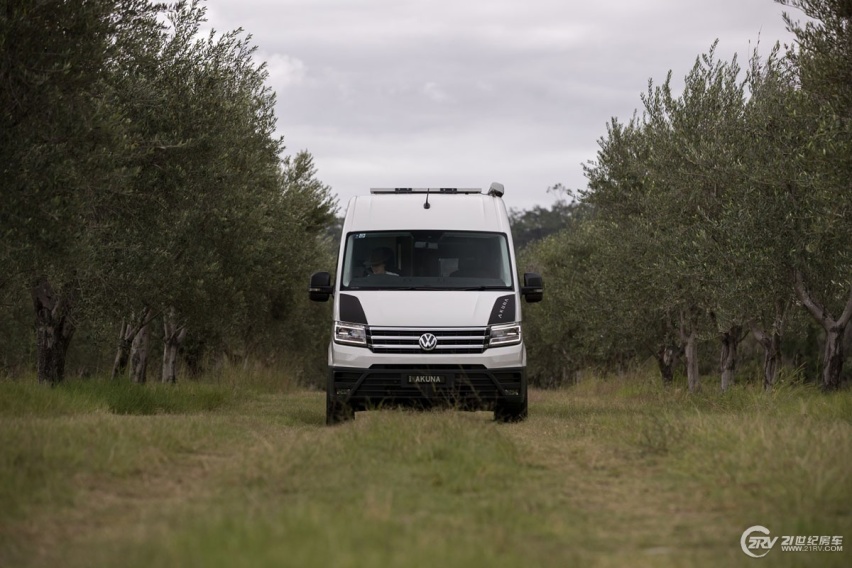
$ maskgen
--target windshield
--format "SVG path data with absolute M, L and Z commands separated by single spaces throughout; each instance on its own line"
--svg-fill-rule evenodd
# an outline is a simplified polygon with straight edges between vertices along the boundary
M 350 233 L 346 241 L 341 281 L 342 289 L 458 290 L 512 289 L 512 271 L 506 235 L 498 233 L 455 231 L 378 231 Z

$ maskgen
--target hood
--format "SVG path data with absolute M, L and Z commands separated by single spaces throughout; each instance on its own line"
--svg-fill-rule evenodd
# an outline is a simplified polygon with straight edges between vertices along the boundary
M 348 316 L 352 312 L 341 314 L 348 311 L 342 308 L 341 304 L 359 303 L 367 324 L 374 326 L 401 327 L 481 327 L 495 323 L 508 323 L 516 320 L 515 294 L 512 290 L 489 291 L 394 291 L 378 290 L 366 291 L 341 292 L 340 296 L 350 296 L 347 302 L 336 302 L 336 320 L 351 321 L 359 318 Z M 356 303 L 350 298 L 358 298 Z

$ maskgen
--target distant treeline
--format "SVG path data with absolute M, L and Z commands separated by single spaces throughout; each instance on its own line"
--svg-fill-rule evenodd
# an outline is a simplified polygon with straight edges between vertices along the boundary
M 545 275 L 546 301 L 525 311 L 533 378 L 542 384 L 574 379 L 579 370 L 592 366 L 615 368 L 654 356 L 664 381 L 671 382 L 683 360 L 690 390 L 699 389 L 699 378 L 717 364 L 723 390 L 733 384 L 741 345 L 761 352 L 762 383 L 768 390 L 783 372 L 818 381 L 827 391 L 839 388 L 843 379 L 852 313 L 852 18 L 852 4 L 835 0 L 791 0 L 783 2 L 808 16 L 806 25 L 784 16 L 797 41 L 783 50 L 778 45 L 764 56 L 754 51 L 743 71 L 736 60 L 718 61 L 714 44 L 685 76 L 682 92 L 671 84 L 671 72 L 660 85 L 650 81 L 640 110 L 629 121 L 611 120 L 595 160 L 584 167 L 589 186 L 568 209 L 566 228 L 526 247 L 522 264 Z

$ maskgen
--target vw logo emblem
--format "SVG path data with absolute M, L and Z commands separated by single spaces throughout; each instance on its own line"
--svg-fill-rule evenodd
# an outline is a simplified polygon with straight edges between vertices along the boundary
M 437 342 L 437 338 L 434 334 L 430 333 L 426 333 L 421 335 L 419 339 L 419 344 L 422 349 L 426 351 L 432 351 L 436 346 Z

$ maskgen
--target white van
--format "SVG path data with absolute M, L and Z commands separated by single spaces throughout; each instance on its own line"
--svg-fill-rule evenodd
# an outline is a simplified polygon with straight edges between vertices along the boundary
M 486 195 L 479 189 L 442 188 L 432 189 L 399 188 L 371 190 L 371 195 L 352 198 L 347 207 L 334 282 L 328 272 L 313 273 L 308 294 L 314 302 L 334 298 L 332 340 L 328 348 L 327 423 L 332 424 L 354 418 L 355 411 L 398 405 L 425 407 L 444 405 L 471 410 L 493 410 L 497 421 L 519 421 L 527 417 L 526 354 L 522 329 L 521 295 L 528 303 L 542 300 L 543 283 L 539 274 L 525 273 L 523 286 L 519 282 L 508 215 L 502 198 L 504 186 L 494 183 Z

